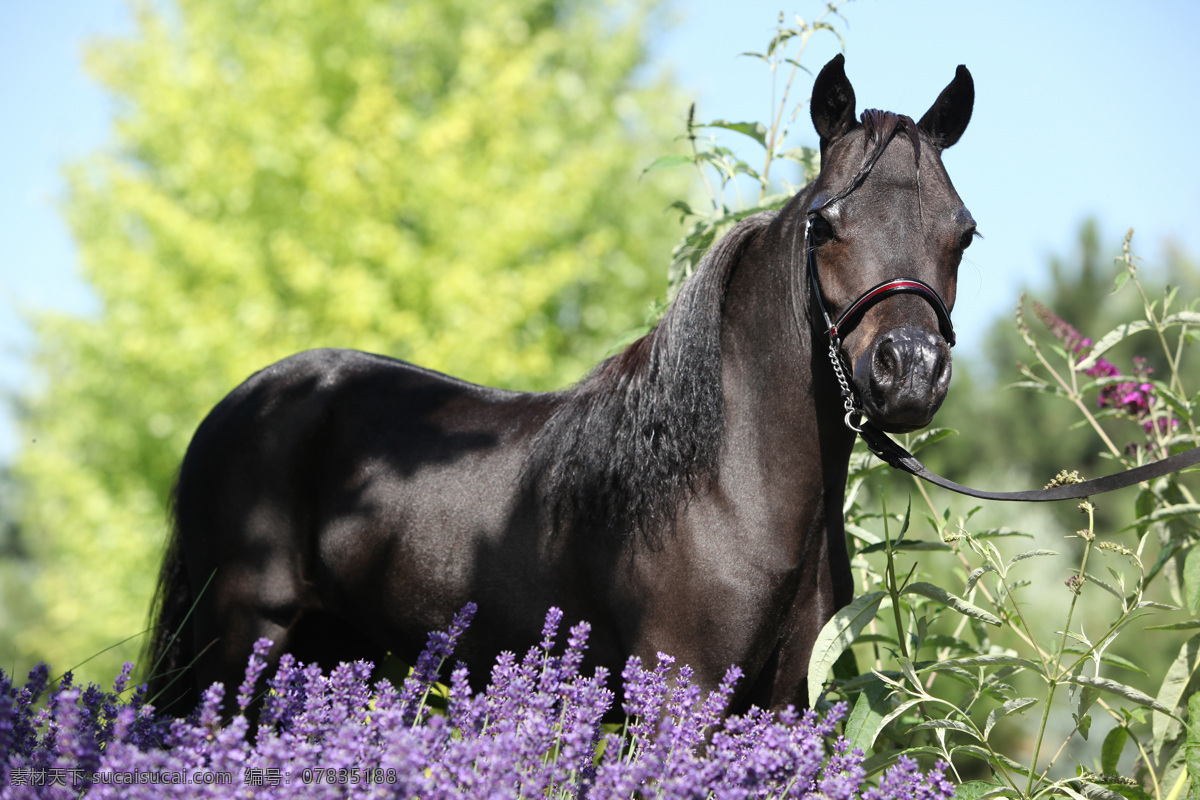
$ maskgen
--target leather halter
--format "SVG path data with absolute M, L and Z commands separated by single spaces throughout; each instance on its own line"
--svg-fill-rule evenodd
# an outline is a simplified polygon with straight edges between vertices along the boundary
M 864 417 L 855 392 L 845 373 L 841 348 L 841 334 L 854 326 L 871 306 L 895 294 L 906 293 L 923 297 L 934 308 L 942 336 L 952 347 L 955 342 L 954 330 L 947 307 L 934 289 L 918 279 L 900 278 L 883 282 L 869 289 L 848 305 L 835 320 L 831 317 L 824 300 L 817 269 L 815 251 L 811 239 L 811 223 L 807 223 L 804 238 L 813 297 L 823 316 L 829 341 L 829 356 L 840 387 L 845 410 L 844 422 L 848 428 L 862 437 L 872 452 L 892 467 L 959 494 L 996 501 L 1039 502 L 1082 498 L 1115 490 L 1164 476 L 1200 462 L 1200 447 L 1195 447 L 1152 463 L 1084 482 L 1054 486 L 1039 490 L 996 492 L 974 489 L 949 480 L 928 469 L 919 460 Z
M 914 294 L 926 300 L 935 312 L 943 339 L 952 347 L 955 343 L 956 337 L 948 309 L 936 290 L 921 280 L 913 278 L 898 278 L 882 282 L 867 290 L 845 308 L 837 318 L 833 319 L 825 303 L 817 269 L 815 249 L 812 242 L 811 223 L 811 219 L 806 222 L 804 238 L 808 269 L 813 295 L 824 320 L 829 342 L 829 356 L 839 384 L 845 412 L 844 423 L 851 430 L 862 434 L 860 420 L 863 414 L 857 395 L 846 376 L 843 362 L 841 334 L 855 326 L 871 307 L 889 297 L 898 294 Z

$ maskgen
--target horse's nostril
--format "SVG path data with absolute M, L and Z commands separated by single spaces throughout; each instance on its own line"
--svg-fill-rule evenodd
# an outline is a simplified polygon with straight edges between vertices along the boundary
M 874 350 L 872 377 L 872 382 L 881 385 L 886 384 L 890 385 L 902 377 L 904 371 L 903 366 L 903 360 L 894 341 L 887 340 L 880 343 Z

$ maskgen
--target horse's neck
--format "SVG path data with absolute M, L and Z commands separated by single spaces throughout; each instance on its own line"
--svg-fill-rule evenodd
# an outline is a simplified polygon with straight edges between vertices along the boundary
M 759 471 L 765 499 L 785 512 L 792 507 L 802 516 L 806 509 L 823 512 L 827 524 L 841 531 L 841 508 L 847 465 L 854 438 L 841 422 L 840 397 L 823 344 L 813 339 L 821 334 L 812 325 L 803 275 L 795 272 L 803 262 L 798 252 L 787 258 L 796 234 L 782 223 L 767 230 L 749 246 L 731 276 L 725 299 L 722 326 L 722 356 L 728 454 Z M 814 509 L 810 499 L 820 496 L 822 509 Z M 798 524 L 811 524 L 811 519 L 797 519 Z

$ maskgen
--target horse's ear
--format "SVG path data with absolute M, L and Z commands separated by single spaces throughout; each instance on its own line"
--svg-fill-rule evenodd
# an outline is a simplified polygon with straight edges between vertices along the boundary
M 918 126 L 940 149 L 948 148 L 957 142 L 965 130 L 971 117 L 974 100 L 974 86 L 972 76 L 964 65 L 958 65 L 954 79 L 941 93 L 934 103 L 921 119 Z
M 844 70 L 844 55 L 838 54 L 824 66 L 814 82 L 811 101 L 811 115 L 814 126 L 820 137 L 820 148 L 823 155 L 830 142 L 852 129 L 855 124 L 855 94 Z

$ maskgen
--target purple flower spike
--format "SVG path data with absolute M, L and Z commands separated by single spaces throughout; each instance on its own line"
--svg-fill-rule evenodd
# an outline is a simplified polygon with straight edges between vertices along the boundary
M 1109 409 L 1141 422 L 1150 442 L 1146 447 L 1152 451 L 1158 447 L 1154 434 L 1163 435 L 1178 426 L 1178 421 L 1171 418 L 1169 414 L 1157 420 L 1149 419 L 1154 413 L 1156 389 L 1149 378 L 1154 372 L 1143 356 L 1133 356 L 1132 380 L 1121 380 L 1122 372 L 1117 366 L 1101 356 L 1086 371 L 1087 376 L 1101 380 L 1108 379 L 1100 389 L 1096 405 L 1101 409 Z M 1040 304 L 1033 303 L 1038 315 L 1060 341 L 1076 355 L 1083 356 L 1092 346 L 1092 340 L 1083 337 L 1074 328 Z M 1125 449 L 1131 453 L 1139 448 L 1138 443 L 1132 443 Z
M 788 708 L 776 714 L 757 709 L 723 718 L 741 672 L 732 667 L 711 693 L 694 670 L 661 653 L 652 670 L 633 658 L 626 665 L 625 708 L 639 717 L 623 735 L 604 735 L 601 722 L 614 703 L 604 668 L 586 677 L 580 671 L 590 627 L 584 622 L 573 627 L 563 656 L 552 655 L 562 613 L 550 612 L 542 639 L 521 661 L 511 652 L 498 657 L 487 690 L 473 693 L 462 664 L 451 671 L 447 714 L 419 712 L 428 683 L 452 651 L 474 608 L 462 612 L 447 630 L 435 634 L 402 692 L 383 679 L 370 685 L 370 663 L 343 663 L 328 674 L 285 653 L 268 682 L 258 727 L 251 738 L 246 710 L 263 673 L 270 642 L 257 643 L 237 696 L 240 713 L 221 726 L 225 687 L 214 683 L 190 719 L 153 718 L 143 690 L 122 701 L 130 670 L 123 670 L 111 693 L 64 683 L 39 710 L 36 699 L 46 688 L 48 669 L 36 670 L 20 691 L 0 672 L 0 781 L 6 797 L 76 797 L 86 788 L 88 798 L 158 798 L 169 792 L 174 800 L 244 796 L 264 800 L 295 797 L 344 798 L 570 797 L 597 800 L 634 797 L 711 798 L 823 798 L 827 800 L 949 800 L 954 791 L 941 765 L 923 776 L 912 759 L 902 759 L 885 775 L 879 789 L 865 789 L 861 753 L 833 734 L 847 707 L 840 703 L 824 716 Z M 70 777 L 76 767 L 99 777 L 88 790 L 85 782 L 53 791 L 9 789 L 40 771 Z M 117 775 L 182 775 L 187 782 L 177 786 L 117 782 Z
M 123 693 L 127 688 L 134 666 L 134 662 L 125 662 L 121 671 L 114 682 L 113 692 L 118 695 Z
M 1073 327 L 1044 306 L 1034 300 L 1033 305 L 1038 317 L 1051 331 L 1056 338 L 1073 354 L 1082 356 L 1090 349 L 1093 343 L 1091 339 L 1083 336 Z
M 563 611 L 556 607 L 552 607 L 548 610 L 542 632 L 541 648 L 548 653 L 553 647 L 557 634 L 558 629 L 563 617 Z
M 264 637 L 257 640 L 254 646 L 244 674 L 244 680 L 239 689 L 237 703 L 240 710 L 244 712 L 249 706 L 259 679 L 267 664 L 266 658 L 273 644 L 271 640 Z

